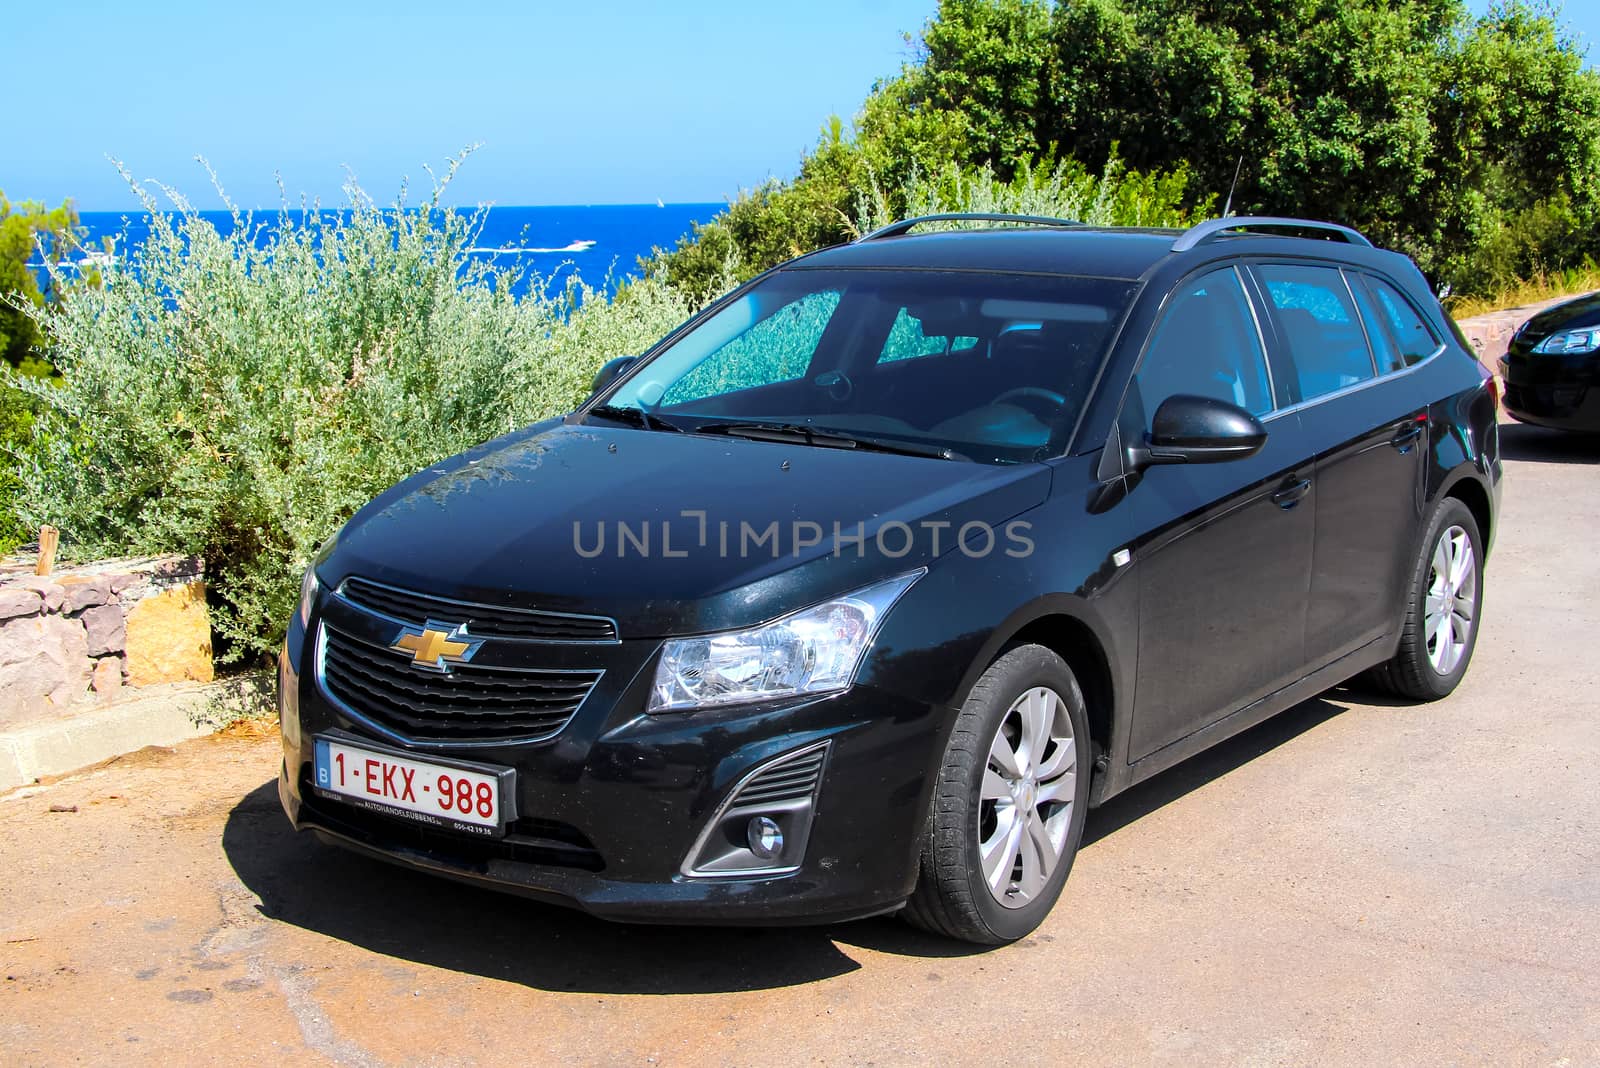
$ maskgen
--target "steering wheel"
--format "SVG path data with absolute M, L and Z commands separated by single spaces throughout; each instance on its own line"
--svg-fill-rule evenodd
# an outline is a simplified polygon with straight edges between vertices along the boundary
M 1052 409 L 1045 412 L 1046 419 L 1068 406 L 1068 400 L 1063 394 L 1040 387 L 1025 386 L 1008 389 L 990 401 L 991 405 L 1006 403 L 1010 401 L 1032 401 L 1048 403 Z

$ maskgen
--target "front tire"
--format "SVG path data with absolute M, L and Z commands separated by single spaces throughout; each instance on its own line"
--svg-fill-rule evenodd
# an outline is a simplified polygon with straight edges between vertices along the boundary
M 1087 805 L 1091 760 L 1087 715 L 1080 687 L 1066 662 L 1043 646 L 1025 645 L 1008 650 L 983 674 L 961 709 L 940 767 L 921 853 L 919 879 L 904 915 L 911 923 L 930 932 L 973 943 L 997 945 L 1023 938 L 1040 924 L 1058 899 L 1081 841 Z
M 1450 694 L 1465 675 L 1475 646 L 1483 602 L 1483 555 L 1481 533 L 1471 511 L 1456 498 L 1445 498 L 1433 512 L 1413 568 L 1396 656 L 1371 671 L 1372 681 L 1389 693 L 1412 700 L 1433 701 Z

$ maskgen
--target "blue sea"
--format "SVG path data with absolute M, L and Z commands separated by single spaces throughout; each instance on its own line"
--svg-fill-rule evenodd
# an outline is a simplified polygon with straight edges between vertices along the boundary
M 668 249 L 692 230 L 692 223 L 709 221 L 726 206 L 721 203 L 490 207 L 473 255 L 530 268 L 546 278 L 565 278 L 568 271 L 575 271 L 588 285 L 601 286 L 638 272 L 637 261 L 656 247 Z M 116 238 L 115 255 L 120 259 L 136 254 L 136 248 L 149 232 L 149 216 L 142 212 L 85 212 L 80 215 L 88 249 L 101 249 L 105 237 Z M 201 216 L 223 233 L 231 233 L 235 224 L 228 211 L 202 211 Z M 257 211 L 254 224 L 270 223 L 277 215 L 276 211 Z

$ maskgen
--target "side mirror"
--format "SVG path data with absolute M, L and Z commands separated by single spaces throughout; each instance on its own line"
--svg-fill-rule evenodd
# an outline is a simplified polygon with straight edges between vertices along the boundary
M 1212 398 L 1180 394 L 1168 398 L 1157 408 L 1146 443 L 1129 448 L 1130 467 L 1137 469 L 1158 464 L 1223 462 L 1247 458 L 1257 453 L 1267 440 L 1267 431 L 1255 416 L 1236 405 Z
M 601 366 L 594 376 L 591 386 L 591 395 L 596 394 L 609 385 L 637 361 L 638 357 L 632 356 L 622 356 L 611 359 Z

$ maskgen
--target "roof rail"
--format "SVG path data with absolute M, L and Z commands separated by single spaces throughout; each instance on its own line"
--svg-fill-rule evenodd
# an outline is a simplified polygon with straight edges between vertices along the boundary
M 1080 226 L 1084 224 L 1076 221 L 1051 217 L 1028 215 L 996 213 L 937 213 L 902 220 L 869 233 L 858 239 L 858 243 L 884 238 L 902 236 L 918 225 L 932 222 L 951 221 L 1002 222 L 1040 226 L 1063 227 Z
M 1285 217 L 1259 217 L 1243 216 L 1208 220 L 1191 227 L 1175 241 L 1172 247 L 1172 252 L 1184 252 L 1205 243 L 1230 230 L 1311 230 L 1320 231 L 1354 245 L 1373 247 L 1370 240 L 1354 229 L 1333 223 Z

